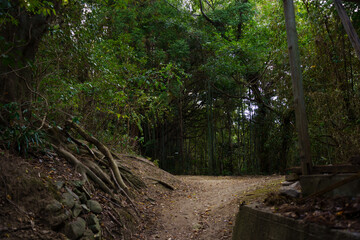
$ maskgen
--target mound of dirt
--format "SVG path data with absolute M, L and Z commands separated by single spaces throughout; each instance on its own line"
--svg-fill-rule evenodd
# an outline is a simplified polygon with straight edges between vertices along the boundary
M 162 185 L 165 187 L 173 190 L 178 188 L 182 183 L 178 178 L 154 165 L 154 163 L 142 157 L 130 155 L 120 154 L 119 156 L 121 160 L 120 161 L 121 165 L 123 165 L 129 168 L 136 175 L 142 178 L 142 179 L 147 185 L 158 184 Z
M 46 205 L 53 199 L 59 197 L 54 187 L 45 175 L 42 176 L 40 169 L 35 167 L 23 159 L 15 156 L 1 150 L 0 155 L 0 175 L 1 179 L 0 186 L 0 239 L 65 239 L 64 235 L 52 230 L 49 224 L 44 218 L 43 211 Z
M 136 234 L 140 232 L 155 226 L 157 213 L 155 207 L 160 196 L 167 194 L 181 185 L 181 181 L 174 176 L 158 168 L 151 162 L 141 157 L 126 155 L 118 155 L 121 166 L 135 175 L 143 185 L 142 188 L 131 189 L 129 194 L 132 201 L 120 194 L 110 196 L 98 189 L 96 185 L 90 182 L 82 183 L 83 177 L 77 172 L 75 168 L 64 159 L 49 151 L 32 158 L 26 159 L 13 155 L 5 151 L 0 150 L 0 239 L 68 239 L 64 234 L 68 222 L 76 222 L 79 218 L 73 216 L 75 206 L 71 206 L 72 209 L 66 208 L 62 198 L 66 194 L 70 193 L 81 197 L 85 192 L 88 198 L 99 203 L 101 207 L 101 213 L 95 214 L 101 226 L 101 239 L 139 239 Z M 63 224 L 55 226 L 49 220 L 49 212 L 45 209 L 55 201 L 62 202 L 62 211 L 71 213 Z M 94 214 L 85 211 L 86 206 L 81 211 L 79 216 L 87 221 L 90 217 L 94 218 Z M 81 240 L 94 239 L 93 236 L 86 237 L 82 236 Z M 78 183 L 84 192 L 77 192 Z M 87 222 L 86 229 L 90 228 Z M 80 204 L 80 200 L 75 200 Z

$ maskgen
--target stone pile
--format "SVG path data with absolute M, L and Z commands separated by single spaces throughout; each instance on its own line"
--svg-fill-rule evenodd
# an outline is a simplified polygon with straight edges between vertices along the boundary
M 60 200 L 52 200 L 46 207 L 44 216 L 54 230 L 62 232 L 71 240 L 101 240 L 101 229 L 100 222 L 96 214 L 102 213 L 102 208 L 98 201 L 90 199 L 90 197 L 84 189 L 80 181 L 75 181 L 70 184 L 65 184 L 59 181 L 55 185 L 59 191 L 63 192 Z

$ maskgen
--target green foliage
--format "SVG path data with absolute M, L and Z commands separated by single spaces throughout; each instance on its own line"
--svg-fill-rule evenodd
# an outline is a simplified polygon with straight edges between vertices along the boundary
M 39 129 L 35 129 L 32 125 L 32 121 L 26 117 L 22 117 L 19 115 L 28 115 L 29 109 L 21 110 L 17 103 L 12 102 L 7 104 L 0 104 L 0 112 L 7 114 L 8 119 L 10 119 L 10 126 L 4 126 L 2 123 L 0 126 L 0 141 L 2 145 L 8 149 L 13 150 L 21 154 L 25 154 L 26 155 L 31 148 L 38 148 L 43 146 L 45 133 Z
M 156 158 L 153 162 L 155 166 L 159 167 L 159 160 L 157 159 Z
M 55 16 L 56 14 L 56 12 L 54 8 L 54 4 L 52 1 L 36 0 L 25 0 L 20 2 L 19 6 L 34 14 L 44 15 L 45 16 L 54 14 Z
M 160 1 L 67 1 L 56 12 L 52 1 L 33 0 L 22 2 L 25 9 L 33 14 L 50 15 L 54 20 L 40 46 L 35 61 L 31 66 L 33 73 L 32 87 L 45 96 L 48 101 L 48 120 L 59 125 L 68 117 L 75 118 L 100 139 L 123 151 L 137 152 L 158 160 L 161 167 L 179 173 L 206 174 L 210 168 L 214 174 L 268 173 L 282 171 L 287 167 L 299 163 L 284 19 L 281 1 L 202 1 L 204 16 L 200 11 L 199 1 L 180 1 L 176 0 Z M 337 17 L 331 1 L 295 1 L 306 100 L 314 162 L 320 164 L 346 160 L 353 153 L 352 146 L 359 147 L 359 89 L 358 76 L 359 62 Z M 18 124 L 2 130 L 4 143 L 15 138 L 23 152 L 25 147 L 40 142 L 41 134 L 33 131 L 29 123 L 22 124 L 16 119 Z M 3 1 L 0 13 L 0 25 L 17 22 L 6 13 L 12 2 Z M 360 19 L 354 10 L 358 6 L 353 3 L 345 3 L 356 29 L 360 28 Z M 6 53 L 12 46 L 0 37 L 2 60 L 11 63 L 11 58 Z M 3 107 L 14 119 L 20 110 L 9 106 Z

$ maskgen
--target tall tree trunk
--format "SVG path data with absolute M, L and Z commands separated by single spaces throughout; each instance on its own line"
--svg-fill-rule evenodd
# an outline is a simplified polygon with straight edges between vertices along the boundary
M 291 118 L 292 112 L 285 112 L 282 118 L 281 127 L 281 150 L 279 154 L 279 169 L 281 173 L 284 173 L 287 166 L 288 154 L 292 136 L 291 123 Z
M 344 8 L 341 0 L 334 0 L 334 4 L 336 8 L 340 18 L 349 38 L 352 45 L 359 59 L 360 59 L 360 40 L 348 16 Z
M 165 122 L 161 124 L 161 154 L 160 163 L 160 167 L 164 167 L 165 164 L 164 164 L 166 160 L 167 150 L 165 144 Z
M 242 99 L 241 105 L 242 121 L 242 142 L 241 146 L 242 160 L 242 165 L 243 165 L 245 169 L 247 169 L 246 154 L 246 136 L 245 121 L 246 121 L 244 109 L 244 104 L 245 104 Z M 241 169 L 240 170 L 241 172 Z
M 183 171 L 188 167 L 183 165 L 187 164 L 184 162 L 185 158 L 184 153 L 184 131 L 183 126 L 184 128 L 183 119 L 183 108 L 182 95 L 180 95 L 179 102 L 179 139 L 178 137 L 179 145 L 179 159 L 180 165 L 179 163 L 180 169 L 179 167 L 180 174 L 183 174 Z
M 306 114 L 301 70 L 300 57 L 298 45 L 298 39 L 297 35 L 295 17 L 293 0 L 283 0 L 284 6 L 285 19 L 287 36 L 289 56 L 290 62 L 292 81 L 292 85 L 294 98 L 294 103 L 296 119 L 296 124 L 299 136 L 300 156 L 302 171 L 304 175 L 311 173 L 312 166 L 311 157 L 310 144 L 310 140 L 308 130 L 308 126 Z
M 233 151 L 232 134 L 232 121 L 230 113 L 230 110 L 228 110 L 227 112 L 227 116 L 228 122 L 227 120 L 228 134 L 228 151 L 227 155 L 229 159 L 229 164 L 228 169 L 230 173 L 233 173 L 234 169 L 233 162 Z
M 209 175 L 214 175 L 215 173 L 215 168 L 214 153 L 213 144 L 214 146 L 213 131 L 212 106 L 212 100 L 211 87 L 210 82 L 208 82 L 207 103 L 207 116 L 208 132 L 207 136 L 208 154 L 208 169 Z
M 237 146 L 238 152 L 237 150 L 238 154 L 240 150 L 241 153 L 240 147 L 241 141 L 240 124 L 240 115 L 241 117 L 240 107 L 237 107 L 237 114 L 238 112 L 237 121 Z M 236 174 L 239 175 L 240 175 L 241 165 L 241 155 L 243 154 L 240 154 L 240 156 L 236 156 L 237 162 L 237 170 Z M 241 104 L 242 106 L 242 102 L 241 100 Z
M 255 144 L 256 142 L 255 154 L 258 160 L 259 168 L 260 172 L 265 173 L 269 173 L 270 171 L 270 161 L 269 157 L 268 150 L 265 145 L 268 139 L 270 129 L 266 119 L 267 119 L 267 110 L 263 104 L 259 104 L 258 109 L 254 118 L 255 118 Z

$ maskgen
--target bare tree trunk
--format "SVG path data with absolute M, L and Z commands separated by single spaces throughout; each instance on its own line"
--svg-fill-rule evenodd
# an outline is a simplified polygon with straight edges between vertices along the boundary
M 207 105 L 207 116 L 208 132 L 207 136 L 208 152 L 208 165 L 209 175 L 214 175 L 215 171 L 214 155 L 214 151 L 213 146 L 214 148 L 213 130 L 212 107 L 212 101 L 211 86 L 209 82 L 208 84 L 208 91 L 207 96 L 208 100 Z
M 184 148 L 184 131 L 183 114 L 183 110 L 182 93 L 179 98 L 179 136 L 179 154 L 180 168 L 181 170 L 179 171 L 184 171 L 184 167 L 186 170 L 187 166 L 187 163 L 185 163 Z M 179 172 L 182 174 L 183 174 L 183 172 Z
M 340 18 L 352 45 L 359 59 L 360 59 L 360 40 L 344 8 L 341 0 L 334 0 L 334 4 L 336 8 Z
M 306 114 L 304 96 L 302 78 L 300 59 L 298 44 L 298 39 L 297 35 L 295 17 L 293 0 L 283 0 L 284 6 L 285 19 L 287 35 L 291 71 L 293 92 L 294 98 L 294 103 L 296 119 L 296 124 L 299 136 L 300 156 L 302 171 L 304 175 L 311 173 L 312 165 L 311 159 L 310 144 L 310 140 L 308 132 L 308 126 Z
M 278 169 L 279 167 L 280 172 L 284 173 L 287 166 L 288 154 L 292 136 L 291 125 L 291 112 L 285 112 L 283 116 L 282 115 L 281 126 L 281 150 L 279 154 L 279 164 Z

